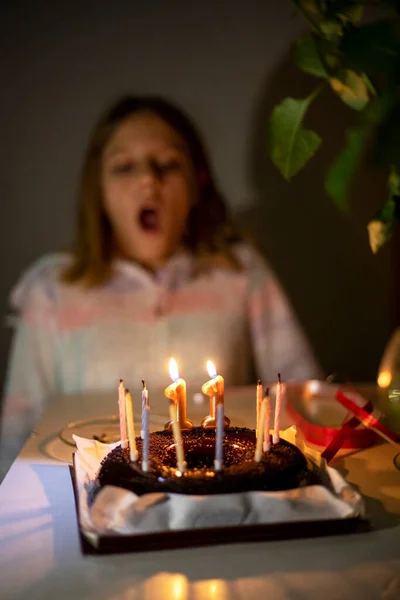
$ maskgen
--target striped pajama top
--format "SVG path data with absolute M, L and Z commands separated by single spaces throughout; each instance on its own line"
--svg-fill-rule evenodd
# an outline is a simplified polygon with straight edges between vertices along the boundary
M 71 259 L 68 254 L 51 254 L 40 259 L 24 273 L 11 295 L 11 304 L 19 315 L 12 346 L 3 402 L 2 437 L 3 443 L 15 449 L 30 432 L 47 402 L 53 395 L 115 390 L 121 377 L 127 386 L 135 387 L 142 379 L 147 379 L 149 390 L 169 385 L 168 360 L 171 355 L 178 361 L 181 376 L 187 380 L 189 394 L 199 391 L 207 378 L 205 367 L 206 359 L 212 359 L 227 385 L 241 385 L 252 382 L 257 377 L 265 381 L 276 379 L 277 372 L 281 372 L 284 379 L 305 379 L 319 375 L 319 370 L 306 339 L 291 307 L 275 276 L 255 249 L 243 243 L 234 249 L 243 269 L 240 273 L 217 264 L 208 272 L 193 277 L 194 257 L 184 252 L 177 253 L 157 274 L 151 274 L 136 264 L 123 260 L 116 260 L 112 277 L 105 285 L 88 290 L 77 284 L 70 285 L 59 282 L 59 274 Z

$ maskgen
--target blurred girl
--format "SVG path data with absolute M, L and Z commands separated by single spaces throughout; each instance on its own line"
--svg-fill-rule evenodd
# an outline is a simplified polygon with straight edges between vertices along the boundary
M 12 295 L 12 304 L 19 314 L 19 322 L 14 337 L 6 386 L 3 420 L 3 440 L 14 453 L 33 426 L 50 396 L 101 390 L 115 390 L 121 376 L 130 387 L 145 377 L 151 389 L 168 384 L 167 359 L 173 355 L 192 391 L 198 391 L 206 376 L 205 361 L 211 357 L 228 385 L 244 385 L 259 377 L 264 381 L 275 379 L 278 371 L 286 378 L 302 379 L 317 375 L 318 370 L 302 331 L 277 280 L 256 250 L 244 242 L 232 226 L 223 197 L 217 188 L 201 139 L 189 119 L 178 108 L 157 97 L 125 97 L 109 109 L 97 124 L 88 145 L 80 182 L 76 243 L 70 254 L 53 254 L 40 259 L 22 277 Z

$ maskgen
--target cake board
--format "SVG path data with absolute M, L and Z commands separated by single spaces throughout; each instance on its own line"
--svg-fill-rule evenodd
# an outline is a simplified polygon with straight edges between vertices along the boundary
M 353 517 L 342 519 L 330 519 L 310 521 L 298 521 L 217 527 L 210 527 L 199 529 L 169 530 L 143 534 L 125 535 L 99 534 L 92 544 L 81 528 L 79 510 L 78 491 L 75 474 L 75 455 L 74 465 L 69 467 L 74 494 L 78 528 L 82 553 L 94 555 L 141 552 L 236 543 L 284 540 L 359 533 L 370 531 L 371 527 L 370 521 L 363 517 Z

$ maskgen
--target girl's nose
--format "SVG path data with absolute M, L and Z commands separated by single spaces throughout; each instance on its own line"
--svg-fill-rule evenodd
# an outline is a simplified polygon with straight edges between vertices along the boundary
M 160 171 L 155 163 L 151 161 L 144 161 L 137 165 L 135 176 L 143 182 L 155 181 L 160 179 Z

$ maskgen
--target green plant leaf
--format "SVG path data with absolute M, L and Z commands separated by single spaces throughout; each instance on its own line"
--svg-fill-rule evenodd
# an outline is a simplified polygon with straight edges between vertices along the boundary
M 378 125 L 385 121 L 397 102 L 397 95 L 391 91 L 389 91 L 373 98 L 362 111 L 360 116 L 364 121 L 374 123 L 372 124 Z
M 328 75 L 324 65 L 317 45 L 317 41 L 313 35 L 308 35 L 297 40 L 293 47 L 293 57 L 295 62 L 300 69 L 305 72 L 318 77 L 326 78 Z
M 341 22 L 335 19 L 331 19 L 329 20 L 322 20 L 319 24 L 320 29 L 324 36 L 329 40 L 336 40 L 343 35 L 343 26 Z
M 389 193 L 392 198 L 395 196 L 400 196 L 400 170 L 397 169 L 392 165 L 390 174 L 388 180 L 388 185 Z
M 363 78 L 355 72 L 345 68 L 336 78 L 330 78 L 329 81 L 332 88 L 339 96 L 345 104 L 356 110 L 361 110 L 366 106 L 369 101 L 369 98 L 367 86 Z
M 303 119 L 308 108 L 315 95 L 315 93 L 305 99 L 301 99 L 287 98 L 274 108 L 270 119 L 268 141 L 270 157 L 275 165 L 280 171 L 285 179 L 289 181 L 308 161 L 314 154 L 318 148 L 321 142 L 321 138 L 314 132 L 303 128 Z
M 370 127 L 364 126 L 357 128 L 348 130 L 346 134 L 346 144 L 344 149 L 334 161 L 330 167 L 325 180 L 325 189 L 340 210 L 347 210 L 349 207 L 349 193 L 350 185 L 360 161 L 367 137 L 370 131 Z
M 388 180 L 388 188 L 389 192 L 387 201 L 370 222 L 368 226 L 369 241 L 372 252 L 377 253 L 379 249 L 389 241 L 395 228 L 396 223 L 399 219 L 400 213 L 400 170 L 395 168 L 392 164 L 391 171 Z
M 342 13 L 338 15 L 340 19 L 343 23 L 352 23 L 354 24 L 360 22 L 362 18 L 364 10 L 362 5 L 358 4 L 353 4 L 344 9 Z
M 372 252 L 376 254 L 380 249 L 383 246 L 391 239 L 395 224 L 395 222 L 385 222 L 378 218 L 374 218 L 369 222 L 367 227 L 369 236 L 369 241 Z

